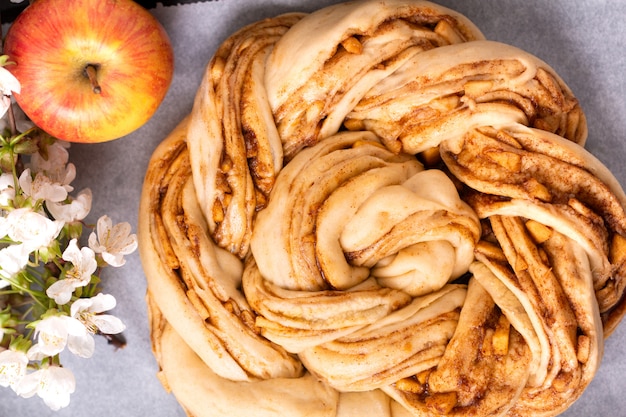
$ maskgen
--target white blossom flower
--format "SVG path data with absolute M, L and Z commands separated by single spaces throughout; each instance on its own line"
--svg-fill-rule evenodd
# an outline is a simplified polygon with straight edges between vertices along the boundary
M 76 385 L 74 375 L 69 369 L 58 366 L 51 365 L 24 376 L 15 389 L 16 393 L 24 398 L 28 398 L 37 394 L 45 403 L 50 408 L 56 411 L 69 405 L 70 401 L 70 396 L 75 390 Z
M 47 175 L 51 178 L 62 184 L 69 184 L 75 177 L 76 173 L 75 166 L 69 162 L 69 154 L 68 149 L 71 143 L 63 141 L 56 141 L 46 147 L 45 157 L 38 152 L 31 155 L 30 164 L 29 166 L 33 172 L 41 172 Z
M 33 360 L 40 360 L 44 357 L 57 355 L 67 346 L 70 351 L 78 356 L 85 358 L 91 357 L 95 349 L 95 341 L 92 335 L 101 332 L 105 334 L 116 334 L 125 330 L 125 326 L 119 318 L 106 314 L 99 314 L 115 307 L 116 301 L 112 295 L 106 294 L 98 294 L 94 297 L 75 300 L 70 308 L 71 316 L 60 315 L 47 317 L 39 322 L 35 328 L 35 336 L 38 342 L 28 351 L 28 356 Z
M 14 388 L 19 383 L 26 374 L 27 367 L 29 362 L 27 355 L 23 352 L 10 349 L 0 351 L 0 386 Z
M 68 192 L 62 184 L 55 182 L 50 178 L 41 172 L 36 173 L 33 180 L 30 169 L 26 169 L 19 177 L 19 184 L 24 194 L 31 197 L 35 200 L 43 200 L 53 202 L 60 202 L 65 200 L 68 196 Z
M 27 300 L 18 312 L 10 303 L 0 313 L 0 341 L 11 336 L 10 349 L 0 348 L 0 387 L 9 387 L 25 399 L 38 395 L 53 411 L 69 406 L 71 394 L 75 391 L 76 383 L 73 373 L 59 364 L 59 356 L 65 349 L 82 358 L 91 358 L 95 349 L 94 335 L 100 333 L 111 335 L 124 331 L 126 327 L 118 317 L 104 313 L 116 306 L 116 300 L 112 295 L 99 293 L 95 286 L 100 277 L 94 277 L 101 261 L 118 267 L 125 263 L 124 256 L 133 252 L 137 247 L 137 236 L 131 233 L 130 223 L 122 223 L 114 226 L 107 216 L 99 218 L 95 233 L 91 233 L 88 240 L 89 246 L 79 247 L 77 238 L 84 235 L 82 221 L 88 216 L 92 205 L 92 191 L 86 188 L 75 196 L 69 194 L 75 189 L 71 184 L 76 177 L 76 167 L 69 161 L 68 142 L 51 139 L 38 140 L 28 137 L 14 150 L 31 156 L 18 179 L 15 175 L 18 160 L 7 147 L 3 161 L 5 165 L 13 164 L 13 171 L 0 174 L 0 289 L 10 285 L 33 296 L 29 307 Z M 15 103 L 14 93 L 19 93 L 21 88 L 19 81 L 3 67 L 10 58 L 6 55 L 0 55 L 0 136 L 13 147 L 21 137 L 14 136 L 16 132 L 24 132 L 35 126 Z M 62 270 L 57 280 L 39 274 L 53 263 Z M 80 298 L 81 291 L 75 294 L 76 289 L 90 285 L 83 293 L 98 294 L 90 298 Z M 49 310 L 43 315 L 38 307 L 32 308 L 35 303 Z M 59 251 L 66 240 L 70 240 L 61 256 Z M 48 298 L 40 300 L 42 285 Z M 66 306 L 54 311 L 53 299 L 58 306 Z M 24 0 L 10 0 L 16 4 Z M 35 148 L 39 151 L 31 155 Z
M 86 281 L 90 280 L 91 276 L 97 267 L 94 251 L 87 247 L 79 248 L 78 246 L 77 239 L 72 239 L 62 255 L 62 259 L 72 263 L 74 267 L 71 273 L 66 274 L 82 281 Z
M 90 213 L 92 202 L 92 193 L 90 189 L 85 189 L 78 193 L 78 194 L 74 199 L 72 196 L 70 203 L 47 203 L 46 207 L 55 219 L 67 223 L 71 223 L 82 220 Z
M 49 297 L 54 299 L 57 304 L 62 305 L 67 303 L 71 298 L 72 293 L 76 288 L 86 286 L 91 281 L 91 275 L 97 270 L 97 263 L 94 251 L 87 247 L 79 248 L 76 239 L 72 239 L 65 250 L 62 255 L 62 259 L 68 262 L 71 262 L 72 266 L 66 273 L 64 279 L 61 279 L 51 285 L 45 292 Z
M 112 227 L 112 221 L 107 215 L 100 217 L 97 223 L 97 234 L 92 231 L 88 241 L 89 247 L 93 249 L 95 253 L 101 253 L 105 262 L 112 266 L 118 267 L 125 264 L 124 256 L 133 252 L 138 246 L 136 234 L 130 234 L 131 228 L 130 224 L 126 222 L 120 223 Z
M 1 278 L 6 278 L 10 279 L 15 277 L 20 271 L 22 271 L 29 261 L 30 250 L 24 244 L 12 244 L 0 250 L 0 289 L 1 288 L 8 286 L 9 282 L 2 279 Z
M 28 208 L 19 208 L 11 211 L 6 217 L 8 230 L 7 236 L 16 242 L 20 242 L 27 248 L 33 251 L 48 247 L 56 239 L 63 227 L 63 222 L 53 220 Z
M 100 293 L 91 298 L 82 298 L 77 300 L 72 304 L 70 312 L 72 317 L 77 319 L 85 326 L 89 333 L 94 334 L 99 331 L 105 334 L 116 334 L 124 331 L 125 326 L 120 319 L 114 316 L 106 314 L 98 314 L 112 309 L 116 306 L 116 301 L 113 295 Z
M 95 347 L 95 343 L 93 339 L 86 329 L 85 325 L 75 318 L 63 315 L 56 315 L 43 318 L 35 327 L 35 337 L 38 342 L 29 349 L 28 356 L 34 360 L 39 360 L 44 357 L 56 355 L 64 350 L 66 346 L 73 353 L 84 358 L 88 358 L 92 356 Z
M 99 331 L 105 334 L 116 334 L 122 332 L 126 326 L 115 316 L 104 314 L 98 314 L 115 307 L 116 301 L 112 295 L 99 294 L 94 297 L 86 299 L 78 299 L 71 305 L 71 316 L 50 316 L 38 323 L 35 332 L 38 342 L 29 349 L 28 356 L 33 360 L 40 360 L 44 357 L 55 355 L 63 351 L 66 346 L 71 352 L 80 357 L 89 358 L 93 355 L 95 348 L 95 341 L 92 335 Z

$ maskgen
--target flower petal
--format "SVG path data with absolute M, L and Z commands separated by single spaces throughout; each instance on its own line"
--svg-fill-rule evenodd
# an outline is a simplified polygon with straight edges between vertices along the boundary
M 68 338 L 68 348 L 71 352 L 80 357 L 85 358 L 90 358 L 93 354 L 95 350 L 95 341 L 93 337 L 89 333 L 85 331 L 82 335 L 70 335 Z
M 47 296 L 53 299 L 59 305 L 63 305 L 70 301 L 72 294 L 77 287 L 75 280 L 65 279 L 61 279 L 50 286 L 46 291 Z
M 116 300 L 114 296 L 110 294 L 103 294 L 101 293 L 91 298 L 92 304 L 88 311 L 95 313 L 99 313 L 113 309 L 116 305 Z
M 0 95 L 0 118 L 4 118 L 4 116 L 8 110 L 11 104 L 11 98 L 7 96 L 3 95 Z
M 18 180 L 19 185 L 22 190 L 26 195 L 30 195 L 31 193 L 32 184 L 33 180 L 31 174 L 30 168 L 26 168 L 19 177 Z
M 75 265 L 80 263 L 82 258 L 80 250 L 77 243 L 77 239 L 72 239 L 68 244 L 67 248 L 65 250 L 62 255 L 62 259 Z
M 117 253 L 113 254 L 109 252 L 103 252 L 102 255 L 103 260 L 109 265 L 115 267 L 120 267 L 124 265 L 126 261 L 125 260 L 123 254 Z
M 107 215 L 103 215 L 98 219 L 96 229 L 99 240 L 101 244 L 106 245 L 107 240 L 112 228 L 112 221 Z
M 63 351 L 67 343 L 68 333 L 68 327 L 70 318 L 67 316 L 49 316 L 40 321 L 35 328 L 35 333 L 41 352 L 47 356 L 53 356 Z
M 11 95 L 13 91 L 19 94 L 21 90 L 21 85 L 17 78 L 10 72 L 6 68 L 0 67 L 0 92 L 4 95 Z
M 45 369 L 41 369 L 32 373 L 25 375 L 20 381 L 14 388 L 16 394 L 24 398 L 29 398 L 35 395 L 38 389 L 41 377 Z
M 41 346 L 39 343 L 35 343 L 37 344 L 32 345 L 30 349 L 27 352 L 27 356 L 29 360 L 34 361 L 40 361 L 46 357 L 48 357 L 41 350 Z
M 110 315 L 98 315 L 92 318 L 93 322 L 102 333 L 107 334 L 117 334 L 122 332 L 127 328 L 120 319 L 114 316 Z
M 107 247 L 105 247 L 99 243 L 97 235 L 94 231 L 89 235 L 88 242 L 88 246 L 96 253 L 101 253 L 105 251 Z
M 0 386 L 6 387 L 10 386 L 13 387 L 17 385 L 22 378 L 26 375 L 26 371 L 29 360 L 24 352 L 8 349 L 0 352 Z
M 84 311 L 89 311 L 90 308 L 92 304 L 93 303 L 91 298 L 81 298 L 74 301 L 70 309 L 70 313 L 71 317 L 76 318 L 78 314 Z
M 21 244 L 13 244 L 15 245 L 10 245 L 0 250 L 0 276 L 7 278 L 12 278 L 24 268 L 27 264 L 29 259 L 30 249 Z
M 15 197 L 15 192 L 13 175 L 9 173 L 2 173 L 0 176 L 0 206 L 7 207 L 11 204 Z M 6 233 L 2 234 L 3 237 Z

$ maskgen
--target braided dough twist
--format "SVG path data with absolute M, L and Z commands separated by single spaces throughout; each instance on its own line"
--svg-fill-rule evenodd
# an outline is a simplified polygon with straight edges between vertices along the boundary
M 248 25 L 225 40 L 210 61 L 190 114 L 155 150 L 146 175 L 140 209 L 140 251 L 147 279 L 154 353 L 161 367 L 160 376 L 190 416 L 476 416 L 555 416 L 579 397 L 598 369 L 605 338 L 615 329 L 625 312 L 626 196 L 608 169 L 583 148 L 587 133 L 584 114 L 571 91 L 548 64 L 512 46 L 485 40 L 480 31 L 461 14 L 423 0 L 364 1 L 334 5 L 311 14 L 287 14 Z

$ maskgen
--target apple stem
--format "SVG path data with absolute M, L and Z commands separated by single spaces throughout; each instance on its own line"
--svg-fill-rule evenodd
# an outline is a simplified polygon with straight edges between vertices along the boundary
M 97 80 L 97 66 L 93 64 L 87 64 L 84 70 L 84 74 L 89 80 L 92 86 L 92 91 L 96 94 L 100 94 L 102 90 Z

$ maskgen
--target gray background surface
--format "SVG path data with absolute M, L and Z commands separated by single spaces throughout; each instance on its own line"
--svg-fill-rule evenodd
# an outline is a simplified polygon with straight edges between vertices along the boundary
M 552 66 L 572 89 L 586 111 L 590 133 L 587 147 L 613 171 L 622 184 L 626 185 L 626 78 L 623 73 L 626 66 L 626 1 L 590 0 L 583 2 L 544 0 L 508 1 L 484 0 L 440 0 L 440 4 L 455 9 L 472 19 L 489 39 L 509 43 L 536 55 Z M 76 190 L 90 186 L 94 194 L 92 211 L 88 220 L 94 222 L 100 215 L 107 214 L 116 222 L 129 221 L 136 232 L 139 197 L 146 168 L 152 152 L 158 144 L 190 110 L 205 66 L 218 46 L 226 37 L 245 24 L 288 11 L 311 11 L 337 1 L 272 0 L 268 1 L 223 0 L 169 7 L 159 6 L 151 11 L 163 24 L 173 42 L 176 60 L 176 72 L 170 91 L 156 114 L 147 124 L 127 137 L 109 143 L 93 145 L 71 145 L 70 157 L 77 167 Z M 156 378 L 157 366 L 151 352 L 145 301 L 146 285 L 138 254 L 134 253 L 123 268 L 105 271 L 105 290 L 117 298 L 118 304 L 113 313 L 122 319 L 128 327 L 124 334 L 129 346 L 117 352 L 101 338 L 97 339 L 95 355 L 90 359 L 79 359 L 68 353 L 62 357 L 63 364 L 73 370 L 78 386 L 67 409 L 51 412 L 39 398 L 21 399 L 9 389 L 0 389 L 0 417 L 58 416 L 89 417 L 133 416 L 176 417 L 185 415 L 173 396 L 166 393 Z M 609 416 L 626 415 L 626 323 L 607 340 L 602 365 L 596 377 L 582 397 L 563 415 L 568 417 Z

